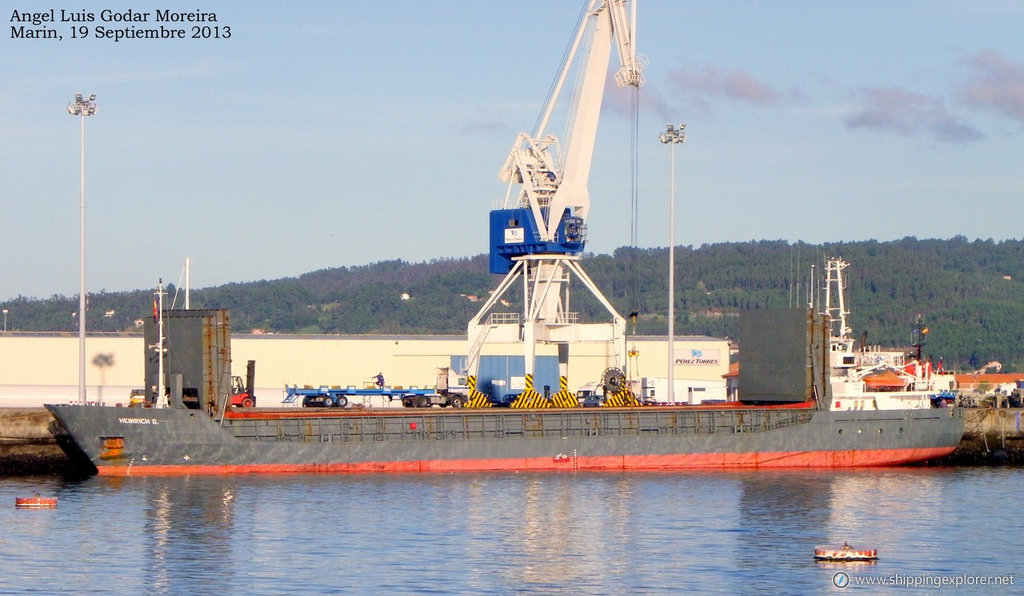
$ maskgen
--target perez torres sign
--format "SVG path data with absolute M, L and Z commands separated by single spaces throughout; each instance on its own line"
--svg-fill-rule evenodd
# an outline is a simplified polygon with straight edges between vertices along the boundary
M 690 349 L 686 355 L 676 356 L 674 360 L 676 366 L 714 366 L 720 364 L 720 349 Z

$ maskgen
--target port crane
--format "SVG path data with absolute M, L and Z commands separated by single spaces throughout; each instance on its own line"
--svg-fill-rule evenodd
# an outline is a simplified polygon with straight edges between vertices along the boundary
M 506 276 L 468 325 L 468 348 L 467 363 L 471 406 L 488 406 L 485 396 L 475 388 L 481 351 L 489 344 L 522 344 L 525 368 L 525 389 L 512 407 L 569 406 L 578 403 L 565 386 L 569 344 L 584 342 L 605 342 L 612 386 L 620 385 L 626 365 L 625 342 L 625 319 L 617 312 L 578 263 L 586 242 L 586 220 L 590 206 L 588 180 L 613 42 L 621 64 L 614 77 L 619 86 L 637 89 L 643 84 L 642 65 L 634 47 L 635 5 L 627 0 L 589 0 L 549 99 L 532 134 L 519 133 L 498 177 L 509 186 L 502 207 L 490 212 L 490 272 Z M 532 382 L 538 344 L 558 344 L 560 389 L 553 399 L 541 399 Z M 599 302 L 609 315 L 604 322 L 580 322 L 578 314 L 570 310 L 570 282 L 575 277 Z M 546 130 L 571 72 L 577 72 L 579 82 L 574 90 L 567 120 L 566 145 Z M 496 305 L 512 303 L 504 298 L 521 281 L 522 290 L 522 313 L 496 312 Z

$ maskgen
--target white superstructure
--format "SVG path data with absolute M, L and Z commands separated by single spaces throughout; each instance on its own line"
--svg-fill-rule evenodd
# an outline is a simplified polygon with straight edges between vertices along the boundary
M 846 284 L 842 273 L 850 264 L 836 257 L 826 260 L 824 287 L 825 301 L 823 312 L 831 319 L 830 348 L 832 410 L 855 410 L 874 409 L 881 410 L 932 408 L 931 397 L 950 387 L 947 380 L 952 377 L 933 370 L 930 362 L 922 362 L 917 355 L 893 350 L 888 351 L 856 344 L 846 318 L 849 313 L 846 309 L 845 296 Z M 927 329 L 922 327 L 919 333 L 927 333 Z

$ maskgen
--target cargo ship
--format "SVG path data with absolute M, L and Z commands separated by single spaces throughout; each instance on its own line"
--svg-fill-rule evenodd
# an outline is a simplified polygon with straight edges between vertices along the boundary
M 172 399 L 169 407 L 136 408 L 78 405 L 47 405 L 62 430 L 57 439 L 70 456 L 98 474 L 113 476 L 254 473 L 317 473 L 684 470 L 697 469 L 890 466 L 917 463 L 945 456 L 953 451 L 963 435 L 962 411 L 956 408 L 832 411 L 827 318 L 795 311 L 753 313 L 759 333 L 740 325 L 746 339 L 740 383 L 742 401 L 698 406 L 677 405 L 516 409 L 506 408 L 394 408 L 390 409 L 294 408 L 231 408 L 223 400 L 206 408 Z M 802 347 L 785 344 L 809 339 Z M 795 353 L 788 363 L 778 356 Z
M 323 409 L 227 410 L 220 418 L 192 409 L 140 409 L 97 406 L 47 405 L 70 439 L 61 442 L 70 455 L 87 460 L 101 476 L 256 473 L 349 473 L 400 472 L 685 470 L 690 469 L 895 466 L 935 459 L 953 452 L 964 431 L 959 409 L 830 412 L 809 403 L 781 406 L 658 406 L 524 410 L 496 409 L 409 409 L 370 412 Z

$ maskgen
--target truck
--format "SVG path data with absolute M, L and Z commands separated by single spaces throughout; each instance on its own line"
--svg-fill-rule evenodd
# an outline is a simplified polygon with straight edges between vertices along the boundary
M 604 396 L 603 385 L 597 382 L 588 382 L 581 386 L 577 391 L 576 395 L 580 406 L 587 407 L 598 407 L 602 405 L 604 401 Z
M 436 369 L 435 397 L 441 406 L 450 406 L 454 408 L 462 407 L 467 403 L 469 391 L 468 390 L 467 375 L 454 370 L 452 367 L 440 367 Z
M 464 406 L 467 400 L 466 376 L 457 374 L 448 367 L 437 368 L 437 382 L 434 388 L 374 386 L 368 383 L 362 388 L 351 386 L 344 387 L 323 385 L 299 387 L 295 385 L 285 387 L 286 396 L 282 403 L 290 404 L 299 401 L 303 407 L 347 407 L 351 405 L 358 405 L 364 407 L 430 407 L 434 406 L 460 408 Z

